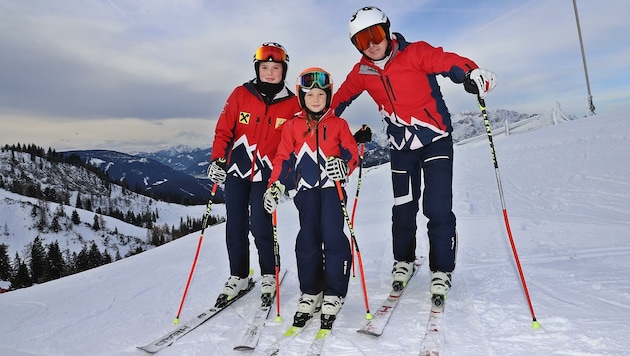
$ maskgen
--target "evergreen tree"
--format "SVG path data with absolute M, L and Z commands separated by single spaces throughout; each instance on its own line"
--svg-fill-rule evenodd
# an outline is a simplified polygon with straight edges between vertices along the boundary
M 98 247 L 94 241 L 92 241 L 89 252 L 88 253 L 88 264 L 89 268 L 92 268 L 97 267 L 103 264 L 103 257 Z
M 106 248 L 103 254 L 102 253 L 103 259 L 103 265 L 106 264 L 108 264 L 112 262 L 112 257 L 110 253 L 109 253 Z
M 9 255 L 8 254 L 8 246 L 4 244 L 0 244 L 0 280 L 5 281 L 10 281 L 12 278 L 12 268 Z
M 75 262 L 75 272 L 81 272 L 89 269 L 90 267 L 90 262 L 87 247 L 83 246 L 82 250 L 80 251 L 76 257 Z
M 80 195 L 78 192 L 75 204 L 75 207 L 78 209 L 82 209 L 83 207 L 83 206 Z
M 15 254 L 14 264 L 13 268 L 14 272 L 13 279 L 11 280 L 11 284 L 13 289 L 28 287 L 32 286 L 32 281 L 30 276 L 28 270 L 26 263 L 21 260 L 18 253 Z
M 80 217 L 76 209 L 72 212 L 71 216 L 71 220 L 73 224 L 77 225 L 81 223 Z
M 90 199 L 86 199 L 85 204 L 85 209 L 89 211 L 92 211 L 92 201 Z
M 51 224 L 50 229 L 56 233 L 60 231 L 61 227 L 59 223 L 58 216 L 54 216 L 52 221 Z
M 45 265 L 46 261 L 46 252 L 40 239 L 36 237 L 31 245 L 31 252 L 30 267 L 32 276 L 32 280 L 37 283 L 43 281 Z
M 99 231 L 100 229 L 100 227 L 98 215 L 95 214 L 94 216 L 94 220 L 92 226 L 93 230 L 95 231 Z
M 61 278 L 63 274 L 65 267 L 65 263 L 57 241 L 56 241 L 48 245 L 47 251 L 46 264 L 46 280 L 51 280 Z

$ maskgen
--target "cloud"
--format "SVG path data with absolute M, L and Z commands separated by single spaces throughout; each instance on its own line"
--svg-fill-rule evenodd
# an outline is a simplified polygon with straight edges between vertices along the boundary
M 347 33 L 347 22 L 358 6 L 352 1 L 314 0 L 295 2 L 276 0 L 257 2 L 238 0 L 220 3 L 198 0 L 173 1 L 161 0 L 32 0 L 0 3 L 0 65 L 3 74 L 0 83 L 0 119 L 3 123 L 0 141 L 11 144 L 23 134 L 42 146 L 62 142 L 81 143 L 76 136 L 69 142 L 59 122 L 86 125 L 80 137 L 87 137 L 85 129 L 100 131 L 102 138 L 92 137 L 83 144 L 112 143 L 124 148 L 118 136 L 104 137 L 105 133 L 117 135 L 107 127 L 114 123 L 128 128 L 124 135 L 139 128 L 134 122 L 143 122 L 154 129 L 135 133 L 136 142 L 161 144 L 152 137 L 168 137 L 173 131 L 159 133 L 152 123 L 176 122 L 181 118 L 181 129 L 197 132 L 184 127 L 191 120 L 213 121 L 218 116 L 230 92 L 237 86 L 254 77 L 252 54 L 262 42 L 273 41 L 283 44 L 291 56 L 286 80 L 291 88 L 299 72 L 306 67 L 319 66 L 330 71 L 337 86 L 361 55 L 351 46 Z M 389 15 L 393 31 L 399 31 L 410 41 L 422 40 L 468 57 L 498 74 L 498 86 L 487 100 L 489 107 L 533 113 L 551 109 L 557 100 L 569 114 L 584 114 L 586 92 L 584 75 L 572 3 L 539 0 L 527 2 L 488 0 L 466 4 L 454 0 L 396 1 L 373 1 Z M 604 2 L 578 1 L 581 22 L 594 101 L 600 112 L 630 106 L 627 74 L 630 68 L 630 38 L 624 35 L 630 28 L 626 19 L 630 6 L 626 0 L 612 0 Z M 381 122 L 375 106 L 366 94 L 343 113 L 353 129 L 366 122 L 376 125 Z M 475 100 L 459 86 L 444 80 L 441 85 L 451 113 L 476 109 Z M 33 124 L 33 129 L 16 126 L 15 115 Z M 185 136 L 171 136 L 172 145 L 185 143 Z M 47 135 L 38 137 L 37 126 L 47 127 Z

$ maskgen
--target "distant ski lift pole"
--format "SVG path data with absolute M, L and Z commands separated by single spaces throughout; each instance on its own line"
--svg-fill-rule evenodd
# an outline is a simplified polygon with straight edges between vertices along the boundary
M 589 79 L 586 61 L 585 54 L 580 25 L 577 7 L 576 0 L 573 0 L 573 4 L 575 15 L 578 33 L 580 45 L 583 64 L 584 69 L 588 95 L 587 98 L 587 116 L 595 115 L 595 107 L 593 103 L 591 92 Z

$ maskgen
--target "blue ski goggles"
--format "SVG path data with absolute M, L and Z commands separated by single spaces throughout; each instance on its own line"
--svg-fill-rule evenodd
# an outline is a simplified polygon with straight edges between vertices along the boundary
M 300 76 L 299 85 L 300 87 L 306 89 L 311 89 L 316 86 L 322 89 L 329 88 L 332 84 L 332 80 L 330 74 L 324 71 L 314 71 L 310 72 L 304 73 Z

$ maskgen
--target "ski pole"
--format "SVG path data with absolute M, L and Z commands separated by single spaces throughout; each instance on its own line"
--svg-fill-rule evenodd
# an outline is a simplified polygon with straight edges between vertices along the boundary
M 202 229 L 199 238 L 194 258 L 192 265 L 185 288 L 176 317 L 174 320 L 174 324 L 179 324 L 179 319 L 190 284 L 195 268 L 202 243 L 204 231 L 207 225 L 212 205 L 212 200 L 215 195 L 218 184 L 214 182 L 211 192 L 211 196 L 206 206 L 206 210 L 204 216 L 202 224 Z
M 364 153 L 364 143 L 361 143 L 361 148 L 359 154 L 359 169 L 357 187 L 353 204 L 353 208 L 351 216 L 351 221 L 353 227 L 354 225 L 354 220 L 359 194 L 361 183 L 363 163 Z M 352 259 L 354 263 L 354 242 L 351 238 L 351 249 Z M 353 278 L 356 278 L 355 271 L 355 267 L 353 262 L 352 266 L 352 270 Z
M 534 310 L 529 293 L 518 255 L 515 243 L 511 231 L 506 207 L 504 197 L 496 153 L 494 145 L 489 121 L 484 100 L 478 96 L 478 102 L 483 118 L 486 131 L 490 146 L 492 158 L 495 170 L 495 174 L 497 182 L 504 220 L 511 247 L 522 285 L 529 307 L 533 322 L 532 327 L 536 329 L 540 328 L 540 324 L 537 320 L 535 315 Z
M 275 209 L 272 214 L 273 237 L 274 245 L 275 270 L 276 292 L 277 315 L 275 320 L 278 322 L 282 321 L 280 313 L 280 283 L 279 278 L 280 262 L 279 247 L 277 233 L 277 212 Z M 277 200 L 278 190 L 275 185 L 271 185 L 271 190 L 272 196 Z
M 344 195 L 339 181 L 335 181 L 335 182 L 339 196 L 341 206 L 344 217 L 348 225 L 350 231 L 352 242 L 353 240 L 357 255 L 357 259 L 359 263 L 359 268 L 361 273 L 363 290 L 364 297 L 366 308 L 366 319 L 372 319 L 372 314 L 370 313 L 369 304 L 366 285 L 365 278 L 361 254 L 359 248 L 355 235 L 352 223 L 348 215 L 346 207 L 344 201 Z

